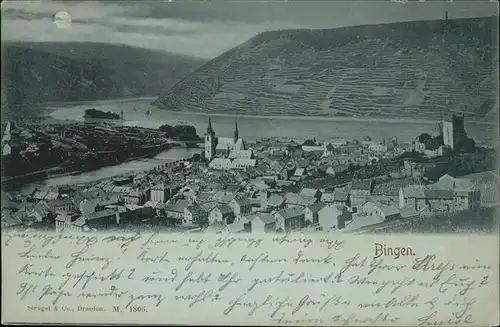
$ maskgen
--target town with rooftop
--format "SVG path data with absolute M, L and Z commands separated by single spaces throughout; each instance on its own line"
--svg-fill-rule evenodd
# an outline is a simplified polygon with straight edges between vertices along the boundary
M 274 233 L 309 232 L 354 233 L 484 231 L 491 227 L 493 213 L 499 206 L 498 176 L 494 170 L 495 150 L 477 145 L 466 133 L 463 116 L 453 115 L 438 123 L 439 135 L 417 134 L 413 142 L 399 143 L 395 137 L 373 141 L 368 135 L 359 140 L 349 141 L 339 137 L 327 140 L 308 139 L 300 142 L 291 138 L 265 138 L 248 142 L 240 132 L 235 118 L 233 135 L 218 135 L 208 115 L 206 132 L 197 139 L 200 152 L 187 159 L 156 161 L 155 168 L 121 174 L 85 183 L 39 187 L 24 193 L 6 186 L 2 192 L 2 229 L 40 229 L 58 232 L 131 232 L 136 231 L 210 233 Z M 121 163 L 126 156 L 143 157 L 173 147 L 190 146 L 187 142 L 172 141 L 171 127 L 158 130 L 126 127 L 106 122 L 51 124 L 9 122 L 2 127 L 2 162 L 17 166 L 30 181 L 41 171 L 45 174 L 71 174 L 81 171 L 86 164 L 103 160 L 99 166 Z M 45 166 L 27 168 L 26 162 L 45 162 Z M 50 160 L 67 163 L 51 169 Z M 10 182 L 9 175 L 2 172 L 4 186 Z M 193 133 L 193 126 L 176 129 Z

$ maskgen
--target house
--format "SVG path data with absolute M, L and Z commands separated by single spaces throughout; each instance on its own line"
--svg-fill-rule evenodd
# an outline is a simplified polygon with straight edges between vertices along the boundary
M 383 216 L 385 221 L 390 221 L 403 218 L 402 217 L 402 215 L 400 211 L 396 206 L 390 205 L 382 205 L 381 208 Z
M 86 221 L 86 226 L 91 230 L 96 230 L 108 228 L 111 226 L 120 224 L 121 215 L 126 213 L 127 209 L 121 205 L 114 207 L 99 211 L 97 211 L 87 215 L 81 215 L 81 217 L 84 217 Z
M 120 200 L 118 196 L 113 195 L 111 196 L 106 196 L 103 198 L 96 198 L 91 200 L 95 207 L 96 212 L 97 211 L 105 209 L 106 207 L 120 204 Z
M 253 159 L 254 157 L 252 150 L 231 150 L 229 154 L 229 159 Z
M 338 205 L 346 205 L 346 206 L 350 205 L 349 197 L 349 193 L 345 191 L 341 190 L 335 190 L 333 194 L 333 202 L 331 203 Z
M 211 160 L 209 164 L 209 168 L 217 170 L 229 170 L 231 166 L 231 161 L 230 159 L 222 158 L 215 158 Z
M 219 204 L 216 206 L 210 211 L 208 216 L 209 224 L 214 224 L 221 223 L 227 225 L 227 224 L 231 224 L 234 220 L 235 215 L 232 208 L 227 204 L 222 203 L 224 204 Z
M 372 194 L 368 199 L 368 201 L 379 203 L 383 205 L 396 205 L 397 207 L 398 201 L 398 194 L 394 195 L 390 194 L 391 195 L 377 194 Z
M 348 211 L 347 207 L 342 205 L 329 204 L 325 206 L 318 211 L 318 216 L 319 230 L 323 231 L 328 232 L 335 230 L 343 229 L 345 227 L 345 223 L 352 219 L 352 213 Z
M 191 204 L 188 200 L 181 200 L 172 205 L 167 205 L 165 208 L 165 212 L 167 216 L 167 217 L 172 218 L 178 220 L 183 220 L 184 218 L 184 209 Z
M 160 183 L 151 188 L 151 201 L 165 203 L 170 197 L 170 191 L 169 187 L 164 184 L 166 183 Z
M 36 203 L 40 202 L 41 201 L 47 201 L 54 200 L 59 198 L 59 192 L 58 188 L 51 188 L 48 190 L 35 190 L 32 195 L 32 200 Z
M 393 220 L 402 218 L 400 212 L 398 208 L 394 206 L 381 205 L 381 204 L 370 201 L 366 201 L 360 208 L 356 216 L 358 217 L 361 215 L 372 217 L 375 217 L 382 222 Z
M 297 207 L 304 208 L 317 202 L 317 198 L 315 197 L 305 197 L 295 193 L 287 193 L 285 196 L 285 203 L 287 207 Z
M 88 189 L 82 193 L 82 195 L 83 197 L 88 199 L 97 198 L 103 198 L 107 196 L 108 194 L 101 188 L 97 187 L 93 187 L 93 188 Z M 130 187 L 124 187 L 124 190 L 126 190 L 130 189 Z M 119 190 L 119 188 L 116 189 Z M 114 188 L 113 191 L 115 190 Z
M 133 183 L 133 177 L 131 176 L 127 176 L 129 177 L 124 177 L 118 178 L 113 180 L 112 184 L 116 186 L 122 186 Z
M 233 211 L 236 216 L 250 214 L 252 211 L 252 204 L 247 197 L 241 196 L 236 196 L 229 202 L 229 206 L 231 207 Z
M 302 149 L 304 152 L 305 153 L 309 153 L 318 155 L 322 155 L 324 152 L 324 147 L 322 146 L 307 146 L 303 145 L 302 148 Z
M 37 189 L 32 193 L 31 198 L 33 202 L 37 203 L 41 201 L 45 200 L 46 194 L 47 196 L 47 191 L 45 190 L 39 190 Z
M 451 212 L 471 210 L 477 210 L 481 205 L 481 195 L 480 190 L 477 186 L 465 179 L 464 180 L 456 179 L 448 175 L 444 175 L 438 182 L 428 185 L 410 185 L 399 189 L 399 209 L 408 208 L 418 212 L 424 211 L 445 213 L 446 212 Z
M 51 209 L 45 201 L 43 201 L 36 204 L 30 214 L 30 216 L 34 217 L 37 222 L 42 222 L 48 219 L 54 211 L 52 210 Z M 56 213 L 61 213 L 67 211 L 56 211 Z
M 276 229 L 281 230 L 286 232 L 298 230 L 302 228 L 306 227 L 305 220 L 305 216 L 303 208 L 299 207 L 291 207 L 279 211 L 275 213 L 274 217 L 276 222 Z
M 246 169 L 251 167 L 255 167 L 257 161 L 255 160 L 257 159 L 243 159 L 239 158 L 241 159 L 234 159 L 231 163 L 229 168 L 232 169 L 239 169 L 246 170 Z
M 229 204 L 229 203 L 236 195 L 235 193 L 224 190 L 220 190 L 222 191 L 217 191 L 214 196 L 214 199 L 216 202 Z
M 351 220 L 346 222 L 343 231 L 348 232 L 356 230 L 365 227 L 377 224 L 383 223 L 384 221 L 383 217 L 381 216 L 375 215 L 371 216 L 367 215 L 357 215 Z
M 85 217 L 81 216 L 75 220 L 71 223 L 71 230 L 81 232 L 90 230 L 87 225 L 87 222 Z
M 334 139 L 327 140 L 323 142 L 323 146 L 325 147 L 329 145 L 333 146 L 335 148 L 339 148 L 344 147 L 347 145 L 347 141 L 345 139 L 341 138 L 332 138 Z
M 66 199 L 62 199 L 50 200 L 46 202 L 47 206 L 54 212 L 58 214 L 58 213 L 62 213 L 67 212 L 73 209 L 74 207 L 72 199 L 68 198 L 64 198 Z
M 412 162 L 407 160 L 404 160 L 404 166 L 403 171 L 407 176 L 417 178 L 423 176 L 424 176 L 427 171 L 435 166 L 435 164 L 419 163 Z
M 299 181 L 307 175 L 307 169 L 304 167 L 300 167 L 296 168 L 292 175 L 291 175 L 289 179 L 293 181 Z
M 23 224 L 22 220 L 18 217 L 15 215 L 2 213 L 1 222 L 1 228 L 2 230 L 9 229 L 15 229 L 22 226 Z
M 257 213 L 249 218 L 251 232 L 254 233 L 259 234 L 268 233 L 272 233 L 276 231 L 276 225 L 275 218 L 271 215 L 267 213 Z
M 135 187 L 127 186 L 117 186 L 113 188 L 113 193 L 118 196 L 122 197 L 126 204 L 142 205 L 148 201 L 150 193 L 148 189 L 143 189 Z M 97 197 L 103 198 L 107 195 L 101 195 Z
M 260 191 L 267 191 L 270 187 L 263 180 L 259 179 L 253 179 L 249 181 L 248 186 L 252 188 L 256 189 Z
M 318 189 L 307 188 L 303 188 L 299 193 L 300 196 L 307 198 L 313 198 L 320 199 L 321 197 L 321 191 L 317 190 Z
M 372 189 L 372 182 L 371 178 L 366 180 L 353 180 L 351 184 L 350 193 L 350 198 L 351 206 L 356 210 L 358 206 L 360 206 L 366 202 L 371 193 Z
M 184 216 L 183 223 L 189 225 L 198 225 L 202 226 L 207 224 L 208 222 L 208 214 L 200 205 L 194 204 L 195 205 L 191 205 L 184 208 Z
M 261 208 L 263 210 L 269 210 L 267 211 L 275 210 L 279 210 L 284 208 L 285 206 L 285 198 L 275 193 L 268 195 L 267 192 L 263 198 L 262 197 Z
M 460 182 L 466 181 L 472 186 L 480 190 L 480 207 L 494 207 L 500 205 L 500 189 L 499 176 L 495 172 L 491 171 L 482 172 L 466 175 L 459 178 L 454 178 Z
M 62 232 L 81 231 L 81 229 L 71 224 L 81 216 L 77 214 L 60 213 L 55 219 L 55 224 L 56 232 L 58 233 Z
M 326 204 L 319 202 L 318 202 L 304 208 L 305 219 L 306 223 L 313 224 L 318 224 L 319 222 L 319 211 L 324 208 Z

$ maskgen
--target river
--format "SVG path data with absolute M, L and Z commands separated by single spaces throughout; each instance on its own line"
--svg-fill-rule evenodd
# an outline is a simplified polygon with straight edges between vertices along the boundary
M 236 119 L 238 123 L 240 137 L 249 140 L 268 137 L 285 137 L 301 139 L 314 137 L 319 140 L 329 139 L 335 137 L 342 137 L 348 140 L 359 139 L 369 135 L 374 141 L 381 141 L 384 137 L 388 139 L 394 136 L 401 142 L 409 142 L 422 133 L 437 133 L 437 121 L 408 120 L 388 119 L 384 120 L 349 118 L 323 117 L 279 117 L 257 116 L 237 116 L 229 114 L 211 114 L 212 126 L 218 136 L 232 136 Z M 208 114 L 166 111 L 155 107 L 150 104 L 155 98 L 137 98 L 139 99 L 97 101 L 50 108 L 52 118 L 83 121 L 84 110 L 91 108 L 106 111 L 111 111 L 119 114 L 123 110 L 125 120 L 124 124 L 128 126 L 138 126 L 150 128 L 157 128 L 164 124 L 172 124 L 187 123 L 194 126 L 200 135 L 204 133 L 208 124 Z M 466 131 L 477 141 L 498 144 L 498 125 L 481 122 L 466 122 Z M 150 111 L 151 115 L 147 116 L 145 111 Z
M 148 170 L 156 167 L 163 163 L 180 159 L 186 159 L 192 157 L 193 154 L 202 152 L 202 149 L 198 148 L 173 148 L 173 149 L 160 153 L 152 158 L 146 159 L 134 160 L 117 165 L 102 168 L 92 171 L 86 172 L 76 175 L 72 175 L 50 178 L 42 181 L 30 183 L 25 185 L 21 188 L 21 193 L 27 193 L 31 192 L 36 188 L 45 188 L 51 186 L 85 183 L 96 181 L 111 177 L 128 173 Z
M 213 128 L 218 136 L 233 136 L 235 120 L 237 120 L 240 138 L 251 140 L 268 137 L 280 137 L 301 139 L 312 138 L 323 140 L 341 136 L 347 140 L 359 139 L 369 135 L 373 140 L 380 141 L 384 138 L 396 137 L 399 142 L 409 142 L 422 133 L 437 133 L 437 122 L 433 121 L 401 120 L 377 120 L 323 117 L 277 117 L 255 116 L 236 116 L 228 114 L 212 114 L 211 118 Z M 138 98 L 134 99 L 95 101 L 62 105 L 54 105 L 48 108 L 52 118 L 62 120 L 72 120 L 83 121 L 83 114 L 86 109 L 93 108 L 100 110 L 114 112 L 118 114 L 123 110 L 125 120 L 124 125 L 157 128 L 164 124 L 189 124 L 195 126 L 199 135 L 204 133 L 208 124 L 208 115 L 204 113 L 191 113 L 167 111 L 156 108 L 150 104 L 155 98 Z M 150 169 L 155 167 L 163 161 L 182 159 L 190 157 L 195 153 L 200 153 L 202 149 L 184 149 L 175 148 L 157 155 L 154 159 L 136 160 L 78 175 L 53 178 L 24 186 L 22 191 L 29 191 L 39 187 L 87 182 L 93 181 L 130 172 Z M 467 122 L 466 129 L 469 135 L 479 142 L 494 146 L 498 145 L 498 125 L 485 123 Z M 150 111 L 150 116 L 146 115 L 145 111 Z

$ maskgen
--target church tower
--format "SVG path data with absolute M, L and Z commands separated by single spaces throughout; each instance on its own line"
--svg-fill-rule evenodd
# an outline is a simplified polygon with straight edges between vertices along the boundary
M 239 137 L 238 125 L 236 120 L 235 121 L 234 139 L 234 143 L 236 143 L 238 141 Z
M 213 130 L 211 122 L 211 118 L 209 116 L 209 123 L 206 134 L 205 135 L 205 158 L 210 161 L 214 156 L 215 155 L 216 141 L 215 131 Z

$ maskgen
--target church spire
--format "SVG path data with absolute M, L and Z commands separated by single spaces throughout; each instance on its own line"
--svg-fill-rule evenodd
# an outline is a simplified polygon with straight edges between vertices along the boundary
M 235 119 L 235 123 L 234 138 L 236 142 L 239 138 L 239 134 L 237 121 Z
M 212 127 L 211 118 L 209 115 L 209 121 L 207 131 L 208 134 L 210 134 L 214 133 L 214 131 Z

